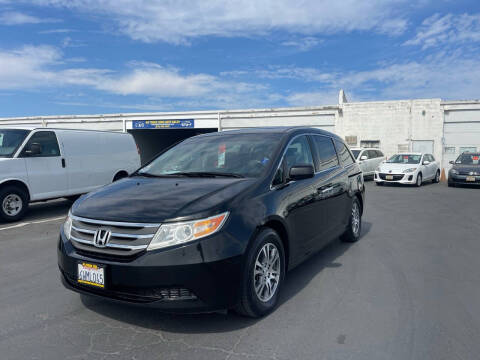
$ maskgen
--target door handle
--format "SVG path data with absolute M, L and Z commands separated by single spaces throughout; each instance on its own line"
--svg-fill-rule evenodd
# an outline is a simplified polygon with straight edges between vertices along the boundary
M 64 158 L 61 159 L 62 168 L 65 168 L 66 166 L 66 162 Z

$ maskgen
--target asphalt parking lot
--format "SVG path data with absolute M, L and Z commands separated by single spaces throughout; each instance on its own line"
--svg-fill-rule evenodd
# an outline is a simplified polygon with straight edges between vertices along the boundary
M 367 187 L 362 240 L 352 245 L 335 242 L 288 274 L 279 308 L 269 316 L 256 321 L 231 314 L 169 315 L 147 309 L 120 305 L 80 296 L 63 288 L 60 283 L 56 260 L 56 243 L 59 228 L 70 204 L 67 200 L 34 205 L 25 220 L 16 224 L 0 224 L 0 359 L 313 359 L 477 359 L 480 352 L 480 225 L 479 217 L 480 189 L 462 188 L 449 188 L 444 184 L 428 184 L 421 188 L 390 186 L 377 187 L 370 181 Z

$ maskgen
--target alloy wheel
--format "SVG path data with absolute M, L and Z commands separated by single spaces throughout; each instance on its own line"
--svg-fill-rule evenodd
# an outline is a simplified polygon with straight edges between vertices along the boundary
M 280 279 L 281 269 L 281 263 L 279 249 L 272 243 L 266 243 L 261 249 L 258 254 L 255 261 L 253 276 L 255 292 L 259 300 L 263 302 L 268 302 L 276 293 Z
M 351 221 L 352 231 L 354 235 L 358 235 L 358 234 L 360 227 L 360 223 L 361 219 L 360 214 L 360 210 L 357 202 L 354 202 L 352 208 L 352 219 Z

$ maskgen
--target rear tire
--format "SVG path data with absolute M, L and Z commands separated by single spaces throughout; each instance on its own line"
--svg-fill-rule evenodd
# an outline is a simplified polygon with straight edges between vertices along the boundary
M 416 187 L 421 187 L 423 183 L 423 178 L 421 173 L 420 172 L 417 176 L 416 185 Z
M 257 318 L 265 315 L 272 311 L 277 305 L 280 291 L 285 277 L 285 258 L 283 244 L 278 234 L 273 229 L 267 228 L 263 228 L 258 234 L 253 241 L 246 256 L 242 279 L 241 280 L 241 296 L 240 301 L 235 310 L 239 314 L 253 318 Z
M 352 205 L 348 228 L 345 232 L 341 237 L 342 242 L 348 242 L 352 243 L 358 241 L 360 237 L 361 233 L 362 223 L 361 219 L 362 213 L 362 209 L 359 201 L 356 196 L 353 200 Z
M 17 221 L 21 219 L 24 215 L 28 207 L 28 195 L 22 188 L 15 186 L 8 186 L 0 190 L 0 219 L 9 222 Z

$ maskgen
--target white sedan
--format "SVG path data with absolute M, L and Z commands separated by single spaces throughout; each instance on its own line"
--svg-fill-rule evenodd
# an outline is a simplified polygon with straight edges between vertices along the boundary
M 403 153 L 392 156 L 391 158 L 379 165 L 375 172 L 374 179 L 377 185 L 382 185 L 385 183 L 391 183 L 412 184 L 417 186 L 421 186 L 423 182 L 430 180 L 434 182 L 438 183 L 440 178 L 440 173 L 439 164 L 431 154 L 415 153 Z

